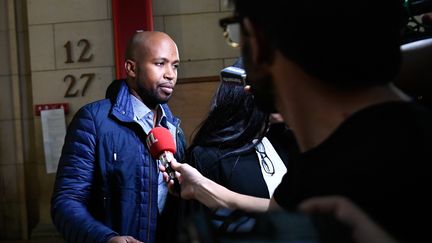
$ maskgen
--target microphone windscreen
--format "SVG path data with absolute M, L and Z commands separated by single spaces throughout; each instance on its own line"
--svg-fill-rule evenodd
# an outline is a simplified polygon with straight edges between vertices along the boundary
M 154 159 L 158 159 L 161 154 L 165 151 L 168 151 L 174 154 L 176 151 L 176 147 L 174 139 L 169 130 L 163 127 L 154 127 L 149 133 L 146 139 L 146 142 L 149 149 L 151 155 Z

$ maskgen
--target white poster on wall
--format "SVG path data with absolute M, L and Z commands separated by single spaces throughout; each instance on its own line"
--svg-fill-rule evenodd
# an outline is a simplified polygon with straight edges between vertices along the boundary
M 41 110 L 41 118 L 43 138 L 44 151 L 45 155 L 46 171 L 48 173 L 55 173 L 57 169 L 66 132 L 66 124 L 65 117 L 63 109 L 52 109 L 48 110 Z

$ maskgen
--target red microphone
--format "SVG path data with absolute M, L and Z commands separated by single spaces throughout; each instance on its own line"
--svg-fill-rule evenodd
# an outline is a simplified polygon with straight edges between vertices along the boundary
M 169 130 L 163 127 L 154 127 L 149 133 L 146 139 L 146 143 L 149 149 L 151 156 L 155 159 L 159 159 L 164 167 L 166 168 L 166 172 L 168 173 L 171 179 L 175 179 L 175 172 L 170 166 L 170 162 L 173 158 L 173 155 L 176 151 L 176 145 L 174 140 Z

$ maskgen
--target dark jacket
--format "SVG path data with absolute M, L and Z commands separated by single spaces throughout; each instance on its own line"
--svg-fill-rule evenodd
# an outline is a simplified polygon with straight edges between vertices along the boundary
M 233 151 L 233 148 L 221 148 L 217 146 L 204 146 L 198 145 L 190 148 L 187 161 L 206 177 L 215 182 L 229 189 L 238 193 L 261 198 L 270 198 L 269 191 L 266 183 L 263 177 L 258 158 L 254 146 L 248 151 L 229 156 L 224 156 Z M 218 232 L 218 236 L 223 236 L 227 232 L 245 232 L 250 231 L 254 223 L 253 215 L 236 210 L 210 210 L 195 203 L 190 203 L 183 208 L 185 215 L 204 214 L 207 219 L 211 219 L 216 227 Z M 266 135 L 269 140 L 287 168 L 290 160 L 298 155 L 298 147 L 291 130 L 287 129 L 283 123 L 272 125 Z
M 199 145 L 191 148 L 188 156 L 188 162 L 205 176 L 210 179 L 236 192 L 256 197 L 269 198 L 269 192 L 265 183 L 254 147 L 247 151 L 230 156 L 223 156 L 233 151 L 233 148 L 220 148 L 217 146 L 203 146 Z M 265 134 L 286 166 L 289 160 L 298 155 L 298 147 L 291 130 L 287 129 L 283 123 L 271 125 L 270 130 Z
M 124 81 L 118 88 L 114 98 L 97 101 L 81 108 L 74 117 L 68 128 L 59 164 L 52 200 L 51 211 L 53 222 L 65 239 L 69 242 L 105 242 L 111 237 L 117 235 L 129 235 L 145 242 L 156 242 L 156 227 L 159 216 L 157 205 L 158 183 L 158 170 L 156 162 L 150 155 L 145 145 L 146 135 L 140 125 L 133 121 L 133 110 L 128 89 Z M 185 146 L 184 134 L 179 127 L 180 121 L 172 115 L 167 105 L 161 105 L 167 116 L 167 122 L 176 128 L 177 160 L 182 162 Z M 163 213 L 171 207 L 168 201 Z

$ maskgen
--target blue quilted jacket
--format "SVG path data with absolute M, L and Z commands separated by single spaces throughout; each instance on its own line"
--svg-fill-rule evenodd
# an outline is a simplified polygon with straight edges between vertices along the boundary
M 115 98 L 97 101 L 81 108 L 74 117 L 68 128 L 58 168 L 51 204 L 51 212 L 53 221 L 59 231 L 68 242 L 105 242 L 114 235 L 129 235 L 144 242 L 154 242 L 158 215 L 157 201 L 158 185 L 158 171 L 156 163 L 151 157 L 145 145 L 146 135 L 140 125 L 133 121 L 133 111 L 127 85 L 122 81 Z M 185 145 L 184 135 L 179 127 L 180 121 L 172 115 L 167 105 L 163 105 L 169 125 L 176 130 L 177 151 L 176 157 L 180 162 L 183 158 Z

